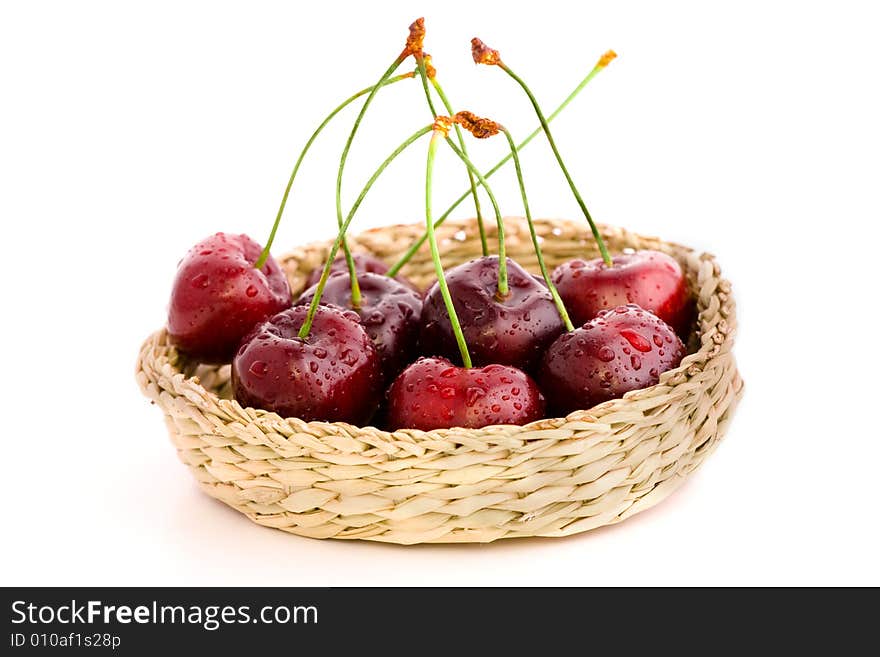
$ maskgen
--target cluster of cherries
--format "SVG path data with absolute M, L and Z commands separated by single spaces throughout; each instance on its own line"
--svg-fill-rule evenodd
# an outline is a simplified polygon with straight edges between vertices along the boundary
M 516 148 L 503 126 L 465 112 L 438 118 L 411 139 L 431 132 L 427 177 L 426 236 L 439 276 L 424 293 L 398 273 L 400 262 L 392 267 L 370 255 L 349 253 L 344 235 L 354 212 L 343 222 L 340 208 L 338 237 L 324 266 L 311 273 L 305 291 L 293 300 L 286 274 L 268 252 L 279 219 L 265 248 L 247 236 L 218 233 L 193 246 L 179 265 L 171 296 L 167 328 L 170 339 L 188 357 L 206 363 L 230 363 L 234 395 L 240 403 L 308 421 L 340 421 L 361 425 L 369 423 L 395 430 L 521 424 L 586 408 L 658 382 L 661 373 L 677 366 L 686 353 L 682 340 L 693 322 L 694 304 L 678 261 L 658 251 L 630 251 L 610 257 L 560 158 L 546 120 L 529 90 L 501 60 L 499 54 L 475 39 L 472 50 L 477 63 L 500 66 L 522 85 L 532 101 L 544 132 L 598 241 L 602 257 L 592 260 L 573 259 L 547 273 L 531 221 Z M 488 183 L 468 159 L 460 133 L 457 147 L 447 133 L 453 124 L 481 138 L 502 132 L 508 136 L 543 277 L 534 276 L 505 255 L 502 222 Z M 435 145 L 445 140 L 468 166 L 485 255 L 444 271 L 440 262 L 430 205 L 431 175 Z M 400 78 L 419 76 L 432 82 L 449 110 L 428 55 L 421 48 L 425 28 L 421 19 L 412 25 L 406 47 L 395 63 L 414 55 L 418 69 Z M 488 255 L 476 191 L 478 183 L 490 194 L 498 222 L 499 256 Z M 343 163 L 361 117 L 374 94 L 392 78 L 393 66 L 369 92 L 343 156 Z

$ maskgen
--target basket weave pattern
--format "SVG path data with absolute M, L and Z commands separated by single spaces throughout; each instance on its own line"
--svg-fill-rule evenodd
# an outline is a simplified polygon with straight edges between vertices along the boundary
M 405 544 L 428 542 L 485 542 L 512 537 L 569 535 L 620 521 L 663 500 L 713 451 L 726 429 L 743 387 L 731 352 L 736 323 L 731 289 L 712 256 L 616 228 L 600 227 L 613 253 L 627 247 L 656 249 L 670 254 L 681 262 L 698 305 L 698 325 L 681 366 L 662 375 L 658 385 L 562 418 L 547 419 L 524 426 L 389 432 L 339 423 L 307 422 L 241 406 L 231 398 L 228 366 L 212 367 L 188 363 L 169 342 L 163 330 L 152 335 L 141 348 L 136 377 L 144 394 L 161 408 L 178 454 L 207 493 L 240 511 L 257 523 L 308 537 L 362 539 Z M 583 222 L 541 219 L 537 227 L 550 268 L 572 257 L 594 257 L 598 254 Z M 423 232 L 418 224 L 375 229 L 350 238 L 352 247 L 392 262 Z M 474 222 L 449 222 L 437 230 L 446 268 L 480 255 Z M 281 261 L 296 296 L 311 269 L 323 263 L 329 244 L 321 243 L 298 248 Z M 532 271 L 538 271 L 526 224 L 519 218 L 506 218 L 508 255 Z M 415 282 L 426 286 L 435 276 L 428 249 L 422 249 L 403 272 Z

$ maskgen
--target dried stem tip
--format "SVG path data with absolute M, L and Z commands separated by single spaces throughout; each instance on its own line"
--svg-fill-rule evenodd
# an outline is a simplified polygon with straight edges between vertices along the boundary
M 599 60 L 596 65 L 597 68 L 602 68 L 606 67 L 609 63 L 617 57 L 617 53 L 612 50 L 608 50 Z
M 404 56 L 408 55 L 421 56 L 423 48 L 423 44 L 426 31 L 425 28 L 424 18 L 420 17 L 413 22 L 409 27 L 409 33 L 404 50 Z
M 448 137 L 449 130 L 453 123 L 453 120 L 447 116 L 440 115 L 435 118 L 433 126 L 433 132 L 441 134 L 444 138 Z
M 422 59 L 425 67 L 425 71 L 427 78 L 433 80 L 436 76 L 436 70 L 432 63 L 432 59 L 431 55 L 427 53 L 423 53 Z
M 472 56 L 476 64 L 495 65 L 502 63 L 499 52 L 489 47 L 478 38 L 474 37 L 471 41 Z
M 469 131 L 475 138 L 482 139 L 491 137 L 499 133 L 503 129 L 500 125 L 491 119 L 480 117 L 468 111 L 460 111 L 453 116 L 453 121 Z

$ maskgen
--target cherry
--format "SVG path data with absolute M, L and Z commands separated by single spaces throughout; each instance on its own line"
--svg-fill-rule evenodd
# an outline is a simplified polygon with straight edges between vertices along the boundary
M 622 397 L 625 392 L 655 385 L 663 372 L 678 366 L 685 353 L 685 348 L 673 329 L 652 313 L 632 303 L 604 311 L 578 329 L 560 336 L 547 350 L 542 361 L 538 378 L 542 389 L 551 401 L 552 410 L 561 415 L 580 409 L 587 409 L 606 400 Z
M 508 268 L 509 295 L 501 300 L 497 295 L 498 271 L 498 257 L 490 256 L 475 259 L 448 270 L 445 278 L 462 326 L 464 336 L 475 364 L 499 363 L 527 369 L 538 363 L 543 350 L 565 329 L 547 287 L 538 281 L 513 260 L 507 258 Z M 423 353 L 457 359 L 458 348 L 439 286 L 436 282 L 426 293 L 422 315 L 421 345 Z
M 338 232 L 310 304 L 294 306 L 258 326 L 244 339 L 232 365 L 233 390 L 239 402 L 307 420 L 342 421 L 361 424 L 369 420 L 376 412 L 381 395 L 383 376 L 378 352 L 355 312 L 320 304 L 322 294 L 330 278 L 330 269 L 354 215 L 354 210 L 389 162 L 406 147 L 433 128 L 429 125 L 410 136 L 390 155 L 368 181 Z
M 254 266 L 261 254 L 262 247 L 245 234 L 233 235 L 220 232 L 194 245 L 179 263 L 170 298 L 167 326 L 169 337 L 180 350 L 203 362 L 218 363 L 227 362 L 231 359 L 243 336 L 259 322 L 289 306 L 291 302 L 291 295 L 286 276 L 271 255 L 259 269 Z
M 427 430 L 457 426 L 476 428 L 494 424 L 521 424 L 542 418 L 545 405 L 544 399 L 533 380 L 520 369 L 495 363 L 481 368 L 473 368 L 465 334 L 454 303 L 452 290 L 470 292 L 459 299 L 468 312 L 467 318 L 472 320 L 494 311 L 499 299 L 517 298 L 516 312 L 533 307 L 537 316 L 542 310 L 523 290 L 530 289 L 532 298 L 538 295 L 538 285 L 531 276 L 504 256 L 503 225 L 497 203 L 483 176 L 451 141 L 447 142 L 487 191 L 495 211 L 499 234 L 499 258 L 481 258 L 456 268 L 448 276 L 444 273 L 434 230 L 431 210 L 433 167 L 438 142 L 447 137 L 452 118 L 438 116 L 433 125 L 426 166 L 426 227 L 433 261 L 438 280 L 427 296 L 426 303 L 431 305 L 438 336 L 445 318 L 464 367 L 456 367 L 447 358 L 421 358 L 403 371 L 390 388 L 387 397 L 387 421 L 394 428 L 413 428 Z M 501 322 L 483 322 L 484 332 L 476 331 L 478 338 L 500 326 L 507 342 L 512 335 L 523 343 L 520 326 L 506 325 L 502 307 L 497 314 Z M 522 315 L 521 322 L 534 325 L 532 330 L 543 328 L 542 320 Z M 495 343 L 496 354 L 510 354 L 499 349 L 497 337 Z M 443 312 L 434 306 L 442 303 Z M 484 310 L 479 304 L 488 304 Z
M 476 428 L 499 424 L 525 424 L 544 417 L 545 401 L 534 380 L 521 370 L 507 366 L 494 364 L 479 368 L 464 368 L 455 366 L 446 358 L 426 358 L 422 357 L 405 369 L 388 390 L 387 422 L 392 429 L 408 428 L 426 430 L 455 427 Z
M 352 254 L 357 274 L 370 273 L 385 275 L 389 271 L 389 266 L 384 262 L 378 258 L 369 254 L 360 253 Z M 339 256 L 333 262 L 330 270 L 331 276 L 341 272 L 348 274 L 348 267 L 344 256 Z M 305 288 L 309 288 L 317 284 L 321 277 L 323 269 L 323 265 L 312 270 L 307 279 Z M 398 275 L 393 278 L 416 292 L 422 292 L 417 286 L 402 275 Z
M 575 324 L 580 325 L 597 316 L 600 311 L 624 304 L 632 303 L 652 312 L 675 329 L 678 335 L 687 337 L 694 315 L 694 303 L 689 294 L 686 280 L 681 267 L 676 260 L 667 254 L 649 249 L 613 256 L 611 268 L 600 258 L 588 261 L 576 259 L 565 262 L 554 270 L 552 278 Z
M 399 281 L 377 273 L 364 272 L 358 275 L 361 297 L 360 305 L 353 309 L 360 316 L 360 322 L 374 343 L 379 355 L 386 380 L 392 380 L 415 357 L 422 307 L 422 300 L 420 295 Z M 328 279 L 321 298 L 321 304 L 352 308 L 350 279 L 343 260 L 343 269 Z M 304 292 L 296 301 L 296 305 L 309 304 L 317 291 L 317 284 Z
M 294 417 L 307 421 L 338 421 L 361 424 L 370 420 L 380 402 L 382 375 L 378 353 L 354 312 L 325 306 L 317 307 L 307 339 L 300 338 L 298 334 L 310 310 L 305 306 L 295 306 L 279 313 L 257 326 L 245 337 L 232 363 L 232 382 L 235 398 L 243 405 L 273 411 L 284 417 Z

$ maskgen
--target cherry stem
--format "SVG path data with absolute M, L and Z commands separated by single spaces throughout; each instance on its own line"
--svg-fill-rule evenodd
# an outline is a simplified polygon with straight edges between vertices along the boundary
M 602 238 L 578 190 L 562 159 L 554 140 L 547 121 L 534 95 L 524 81 L 502 61 L 498 61 L 496 65 L 506 72 L 511 78 L 519 84 L 528 97 L 542 126 L 543 131 L 548 142 L 579 206 L 587 220 L 603 260 L 608 267 L 612 267 L 613 263 Z
M 360 205 L 378 178 L 396 157 L 419 138 L 432 131 L 434 125 L 429 125 L 414 133 L 403 142 L 382 162 L 369 179 L 358 196 L 339 230 L 336 240 L 332 246 L 313 296 L 306 319 L 298 334 L 301 339 L 306 339 L 309 333 L 326 284 L 331 272 L 332 264 L 340 247 L 344 241 L 345 234 L 353 219 Z
M 489 255 L 488 243 L 479 198 L 473 173 L 468 169 L 467 171 L 471 194 L 473 198 L 477 223 L 481 244 L 482 253 L 484 257 Z M 418 57 L 418 69 L 429 108 L 433 117 L 437 115 L 428 86 L 428 78 L 424 58 Z M 447 113 L 452 117 L 455 113 L 435 75 L 429 79 L 442 102 Z M 454 123 L 454 128 L 460 149 L 466 155 L 468 154 L 463 134 L 459 126 Z
M 342 153 L 337 174 L 335 195 L 337 220 L 338 226 L 343 226 L 343 216 L 341 196 L 343 174 L 349 151 L 361 122 L 372 100 L 385 81 L 391 77 L 394 72 L 409 55 L 405 50 L 392 63 L 369 93 L 356 118 Z M 342 246 L 345 256 L 351 280 L 351 305 L 356 308 L 360 306 L 361 300 L 361 294 L 357 278 L 357 273 L 354 261 L 346 240 L 343 239 Z
M 605 65 L 597 64 L 589 73 L 547 118 L 547 123 L 552 122 L 580 93 L 595 76 L 604 69 Z M 427 231 L 414 242 L 394 265 L 388 270 L 387 275 L 396 276 L 400 271 L 427 240 Z M 435 222 L 435 227 L 442 225 L 457 207 L 467 199 L 470 194 L 469 190 L 461 194 L 456 200 Z M 492 176 L 512 159 L 512 154 L 509 153 L 484 174 L 486 179 Z M 544 130 L 540 124 L 517 146 L 517 151 L 520 151 Z
M 444 302 L 461 356 L 464 368 L 472 368 L 472 363 L 462 329 L 447 285 L 434 230 L 434 222 L 432 216 L 432 187 L 434 162 L 438 138 L 447 136 L 445 130 L 434 127 L 428 150 L 426 171 L 425 196 L 426 228 L 432 257 L 439 288 Z
M 501 213 L 494 193 L 483 175 L 479 171 L 464 152 L 455 145 L 453 141 L 447 138 L 446 143 L 456 154 L 478 180 L 489 196 L 495 215 L 497 227 L 499 260 L 498 271 L 497 298 L 504 299 L 509 295 L 507 263 L 504 225 Z
M 567 331 L 573 331 L 574 328 L 563 302 L 548 272 L 533 221 L 528 201 L 519 157 L 515 143 L 508 129 L 503 126 L 499 125 L 508 142 L 515 167 L 518 183 L 521 193 L 524 209 L 539 267 L 543 278 L 548 288 L 556 306 L 559 314 Z
M 270 254 L 270 250 L 273 243 L 294 182 L 300 167 L 313 143 L 319 135 L 335 116 L 353 102 L 362 96 L 372 91 L 375 87 L 371 86 L 360 90 L 341 103 L 327 115 L 308 140 L 302 150 L 294 166 L 282 198 L 281 203 L 268 239 L 258 259 L 253 266 L 257 269 L 261 269 L 265 264 Z M 389 78 L 383 82 L 381 86 L 387 86 L 403 80 L 414 77 L 415 71 Z

